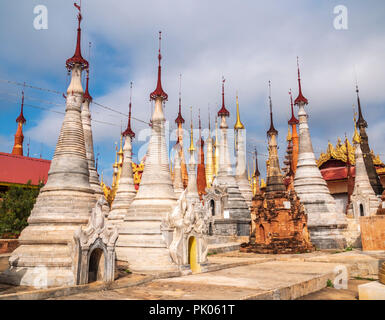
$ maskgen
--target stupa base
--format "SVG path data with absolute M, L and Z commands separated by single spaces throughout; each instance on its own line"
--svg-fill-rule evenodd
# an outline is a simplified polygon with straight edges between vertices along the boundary
M 344 231 L 347 225 L 339 225 L 317 226 L 308 226 L 308 227 L 312 244 L 318 249 L 342 249 L 346 248 L 347 244 L 346 240 L 344 236 Z

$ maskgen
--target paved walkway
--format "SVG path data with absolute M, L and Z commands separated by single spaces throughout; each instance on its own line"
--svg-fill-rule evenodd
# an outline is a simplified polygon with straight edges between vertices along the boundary
M 99 292 L 93 292 L 63 297 L 58 299 L 124 299 L 170 299 L 196 300 L 203 299 L 216 299 L 220 300 L 233 299 L 294 299 L 312 292 L 320 290 L 325 287 L 328 279 L 333 279 L 333 271 L 336 265 L 327 263 L 311 262 L 270 261 L 211 272 L 179 277 L 157 280 L 139 286 Z
M 121 280 L 116 281 L 110 289 L 100 283 L 94 283 L 87 285 L 83 288 L 57 288 L 58 293 L 53 293 L 56 289 L 43 290 L 44 294 L 19 295 L 12 298 L 42 299 L 50 297 L 58 299 L 85 300 L 123 300 L 127 299 L 132 300 L 178 299 L 186 300 L 215 299 L 219 300 L 232 299 L 296 299 L 300 298 L 305 299 L 355 299 L 357 294 L 357 285 L 370 280 L 358 280 L 353 277 L 370 278 L 377 278 L 379 263 L 385 259 L 385 252 L 362 252 L 358 250 L 348 252 L 320 251 L 304 254 L 278 255 L 262 255 L 251 253 L 229 252 L 209 256 L 210 266 L 210 272 L 185 276 L 167 275 L 152 277 L 136 274 L 130 275 Z M 328 280 L 334 281 L 336 266 L 345 265 L 349 271 L 349 288 L 345 290 L 338 290 L 326 287 Z M 0 286 L 0 294 L 24 291 L 22 287 L 14 287 Z

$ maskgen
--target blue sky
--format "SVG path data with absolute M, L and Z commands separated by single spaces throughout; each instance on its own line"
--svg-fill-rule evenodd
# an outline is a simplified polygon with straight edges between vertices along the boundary
M 197 114 L 200 107 L 204 127 L 207 128 L 208 104 L 213 119 L 220 103 L 222 74 L 226 79 L 226 105 L 231 114 L 229 126 L 235 123 L 235 95 L 238 90 L 242 119 L 247 129 L 247 148 L 251 153 L 256 145 L 260 155 L 260 170 L 264 172 L 267 152 L 266 133 L 268 126 L 268 81 L 272 80 L 272 91 L 275 125 L 278 130 L 281 162 L 286 148 L 287 121 L 289 117 L 289 88 L 297 95 L 296 55 L 300 57 L 303 91 L 309 102 L 307 109 L 311 134 L 316 155 L 326 150 L 328 140 L 335 144 L 338 137 L 353 136 L 352 105 L 356 104 L 355 91 L 355 73 L 359 84 L 364 115 L 369 125 L 368 131 L 371 148 L 384 159 L 385 153 L 384 133 L 385 71 L 385 4 L 381 0 L 366 2 L 357 0 L 339 1 L 280 0 L 270 1 L 249 0 L 237 1 L 170 0 L 124 1 L 83 0 L 82 44 L 83 56 L 89 58 L 88 41 L 92 42 L 90 57 L 91 72 L 90 91 L 95 101 L 127 114 L 130 81 L 134 82 L 133 95 L 133 116 L 149 121 L 151 107 L 148 96 L 156 86 L 158 31 L 162 29 L 163 87 L 170 97 L 164 112 L 173 130 L 178 106 L 179 74 L 182 74 L 182 107 L 187 126 L 190 122 L 190 105 L 194 111 L 194 127 L 198 125 Z M 0 53 L 0 78 L 65 92 L 69 82 L 64 62 L 74 53 L 77 25 L 75 9 L 71 0 L 2 0 L 0 6 L 0 39 L 2 46 Z M 25 125 L 25 152 L 30 138 L 30 155 L 50 159 L 53 154 L 63 118 L 61 114 L 33 108 L 29 104 L 60 112 L 64 111 L 65 101 L 60 95 L 26 88 Z M 109 125 L 93 122 L 95 151 L 99 154 L 99 171 L 110 182 L 115 154 L 114 143 L 119 141 L 120 128 L 126 126 L 127 119 L 122 115 L 105 110 L 93 104 L 91 110 L 93 119 L 113 123 Z M 0 82 L 0 108 L 1 112 L 0 151 L 11 152 L 21 98 L 21 86 Z M 146 144 L 143 138 L 150 132 L 145 124 L 133 120 L 133 128 L 137 135 L 134 145 L 134 154 L 143 154 Z M 48 30 L 33 29 L 34 7 L 41 4 L 48 8 Z M 333 25 L 335 6 L 343 4 L 348 8 L 348 30 L 336 30 Z

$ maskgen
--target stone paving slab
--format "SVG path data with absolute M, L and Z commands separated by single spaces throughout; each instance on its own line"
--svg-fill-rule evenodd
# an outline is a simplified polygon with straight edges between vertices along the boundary
M 97 292 L 63 297 L 62 299 L 146 299 L 190 300 L 213 299 L 219 300 L 262 299 L 295 299 L 302 296 L 325 288 L 328 279 L 334 280 L 333 271 L 336 264 L 288 262 L 270 261 L 257 264 L 238 267 L 211 272 L 173 278 L 156 280 L 139 286 L 104 292 Z
M 378 278 L 378 273 L 380 264 L 385 260 L 385 254 L 382 252 L 376 252 L 372 253 L 364 252 L 357 250 L 352 251 L 343 252 L 321 256 L 305 258 L 304 262 L 305 261 L 312 262 L 317 262 L 338 263 L 343 264 L 349 266 L 349 275 L 352 277 L 370 277 L 376 279 Z

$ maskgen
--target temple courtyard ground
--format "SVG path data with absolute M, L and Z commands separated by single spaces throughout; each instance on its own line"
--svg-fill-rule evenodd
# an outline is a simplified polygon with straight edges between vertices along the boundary
M 149 299 L 188 300 L 215 299 L 222 300 L 229 299 L 233 300 L 244 299 L 278 299 L 325 300 L 358 300 L 358 293 L 357 286 L 378 279 L 378 265 L 385 260 L 385 251 L 363 252 L 359 250 L 352 251 L 320 251 L 304 254 L 280 255 L 258 255 L 249 253 L 231 252 L 214 254 L 209 257 L 210 265 L 209 272 L 184 276 L 176 274 L 162 274 L 154 275 L 128 274 L 120 278 L 111 286 L 95 283 L 79 287 L 54 288 L 38 290 L 0 285 L 0 299 L 52 299 L 103 300 L 114 299 L 126 300 Z M 335 278 L 344 278 L 344 270 L 347 270 L 347 289 L 334 289 L 333 285 L 338 283 Z

